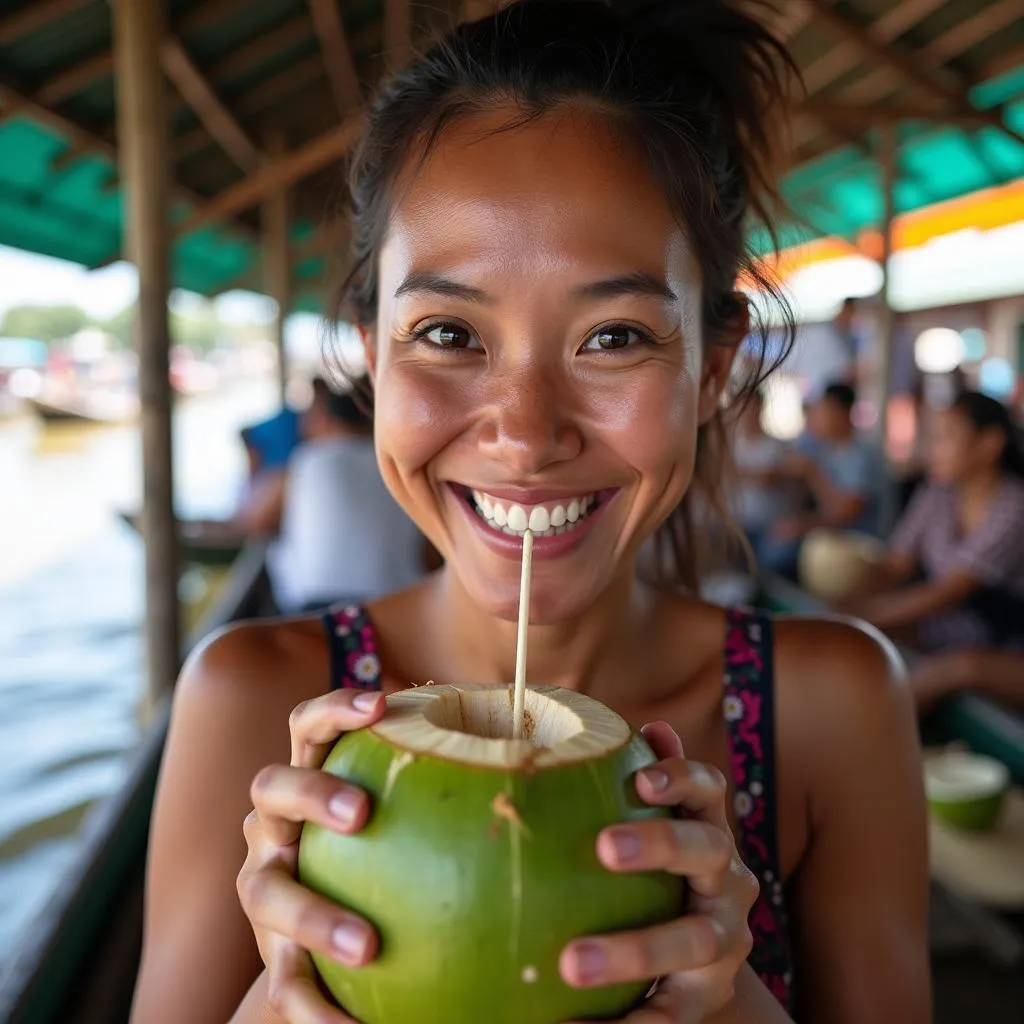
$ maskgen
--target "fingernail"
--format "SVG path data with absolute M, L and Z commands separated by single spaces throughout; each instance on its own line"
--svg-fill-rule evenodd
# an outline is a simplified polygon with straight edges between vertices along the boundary
M 584 943 L 575 948 L 574 955 L 577 971 L 581 982 L 589 984 L 597 982 L 603 979 L 607 968 L 607 958 L 603 949 L 598 944 Z
M 611 830 L 610 839 L 618 861 L 627 861 L 636 857 L 640 851 L 640 839 L 634 832 L 627 830 Z
M 656 793 L 664 790 L 668 787 L 669 781 L 668 775 L 663 771 L 659 769 L 648 769 L 643 771 L 643 775 L 649 785 Z
M 352 703 L 354 708 L 364 713 L 372 711 L 376 707 L 380 694 L 373 692 L 361 693 L 355 696 Z
M 350 826 L 355 819 L 359 809 L 359 795 L 349 790 L 344 790 L 331 797 L 328 805 L 329 813 L 344 826 Z
M 353 922 L 346 921 L 335 928 L 331 937 L 333 946 L 347 960 L 355 962 L 361 961 L 365 953 L 366 942 L 363 930 Z

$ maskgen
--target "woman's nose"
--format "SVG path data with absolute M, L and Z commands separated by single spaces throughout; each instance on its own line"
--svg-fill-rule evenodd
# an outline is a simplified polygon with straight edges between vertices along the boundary
M 516 476 L 527 477 L 536 476 L 549 467 L 572 460 L 580 454 L 583 444 L 582 432 L 573 415 L 569 388 L 552 375 L 535 372 L 522 372 L 513 374 L 496 375 L 490 403 L 490 413 L 484 421 L 480 437 L 480 448 L 488 457 L 504 463 Z

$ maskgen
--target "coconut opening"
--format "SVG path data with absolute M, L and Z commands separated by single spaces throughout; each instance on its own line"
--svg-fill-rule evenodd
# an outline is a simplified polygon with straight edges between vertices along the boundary
M 507 740 L 512 736 L 513 713 L 512 687 L 498 689 L 462 690 L 450 689 L 424 710 L 424 719 L 441 728 L 487 739 Z M 527 689 L 524 702 L 524 738 L 533 746 L 546 750 L 580 733 L 584 728 L 583 720 L 570 707 L 534 690 Z
M 602 704 L 576 692 L 548 686 L 527 687 L 524 704 L 524 739 L 512 740 L 513 696 L 511 686 L 491 686 L 424 686 L 388 696 L 388 714 L 372 728 L 382 738 L 415 754 L 422 753 L 481 766 L 500 768 L 552 766 L 602 756 L 626 743 L 631 735 L 626 721 Z

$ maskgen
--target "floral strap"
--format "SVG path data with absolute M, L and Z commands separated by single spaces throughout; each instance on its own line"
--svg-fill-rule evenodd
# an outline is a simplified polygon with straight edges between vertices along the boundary
M 330 608 L 323 617 L 330 653 L 330 689 L 350 688 L 377 690 L 381 687 L 381 666 L 376 635 L 373 625 L 365 609 L 359 606 L 349 605 Z
M 793 1009 L 793 965 L 788 916 L 778 854 L 774 700 L 773 634 L 771 617 L 744 610 L 729 610 L 724 656 L 724 710 L 729 748 L 739 850 L 747 867 L 756 875 L 762 889 L 749 918 L 755 945 L 748 962 L 786 1009 Z

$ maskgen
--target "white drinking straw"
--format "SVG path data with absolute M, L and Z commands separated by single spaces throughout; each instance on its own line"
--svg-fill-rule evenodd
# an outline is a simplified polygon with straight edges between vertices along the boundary
M 516 661 L 513 707 L 513 718 L 512 739 L 524 739 L 524 708 L 526 681 L 527 645 L 530 593 L 532 570 L 533 533 L 528 529 L 524 533 L 522 561 Z

